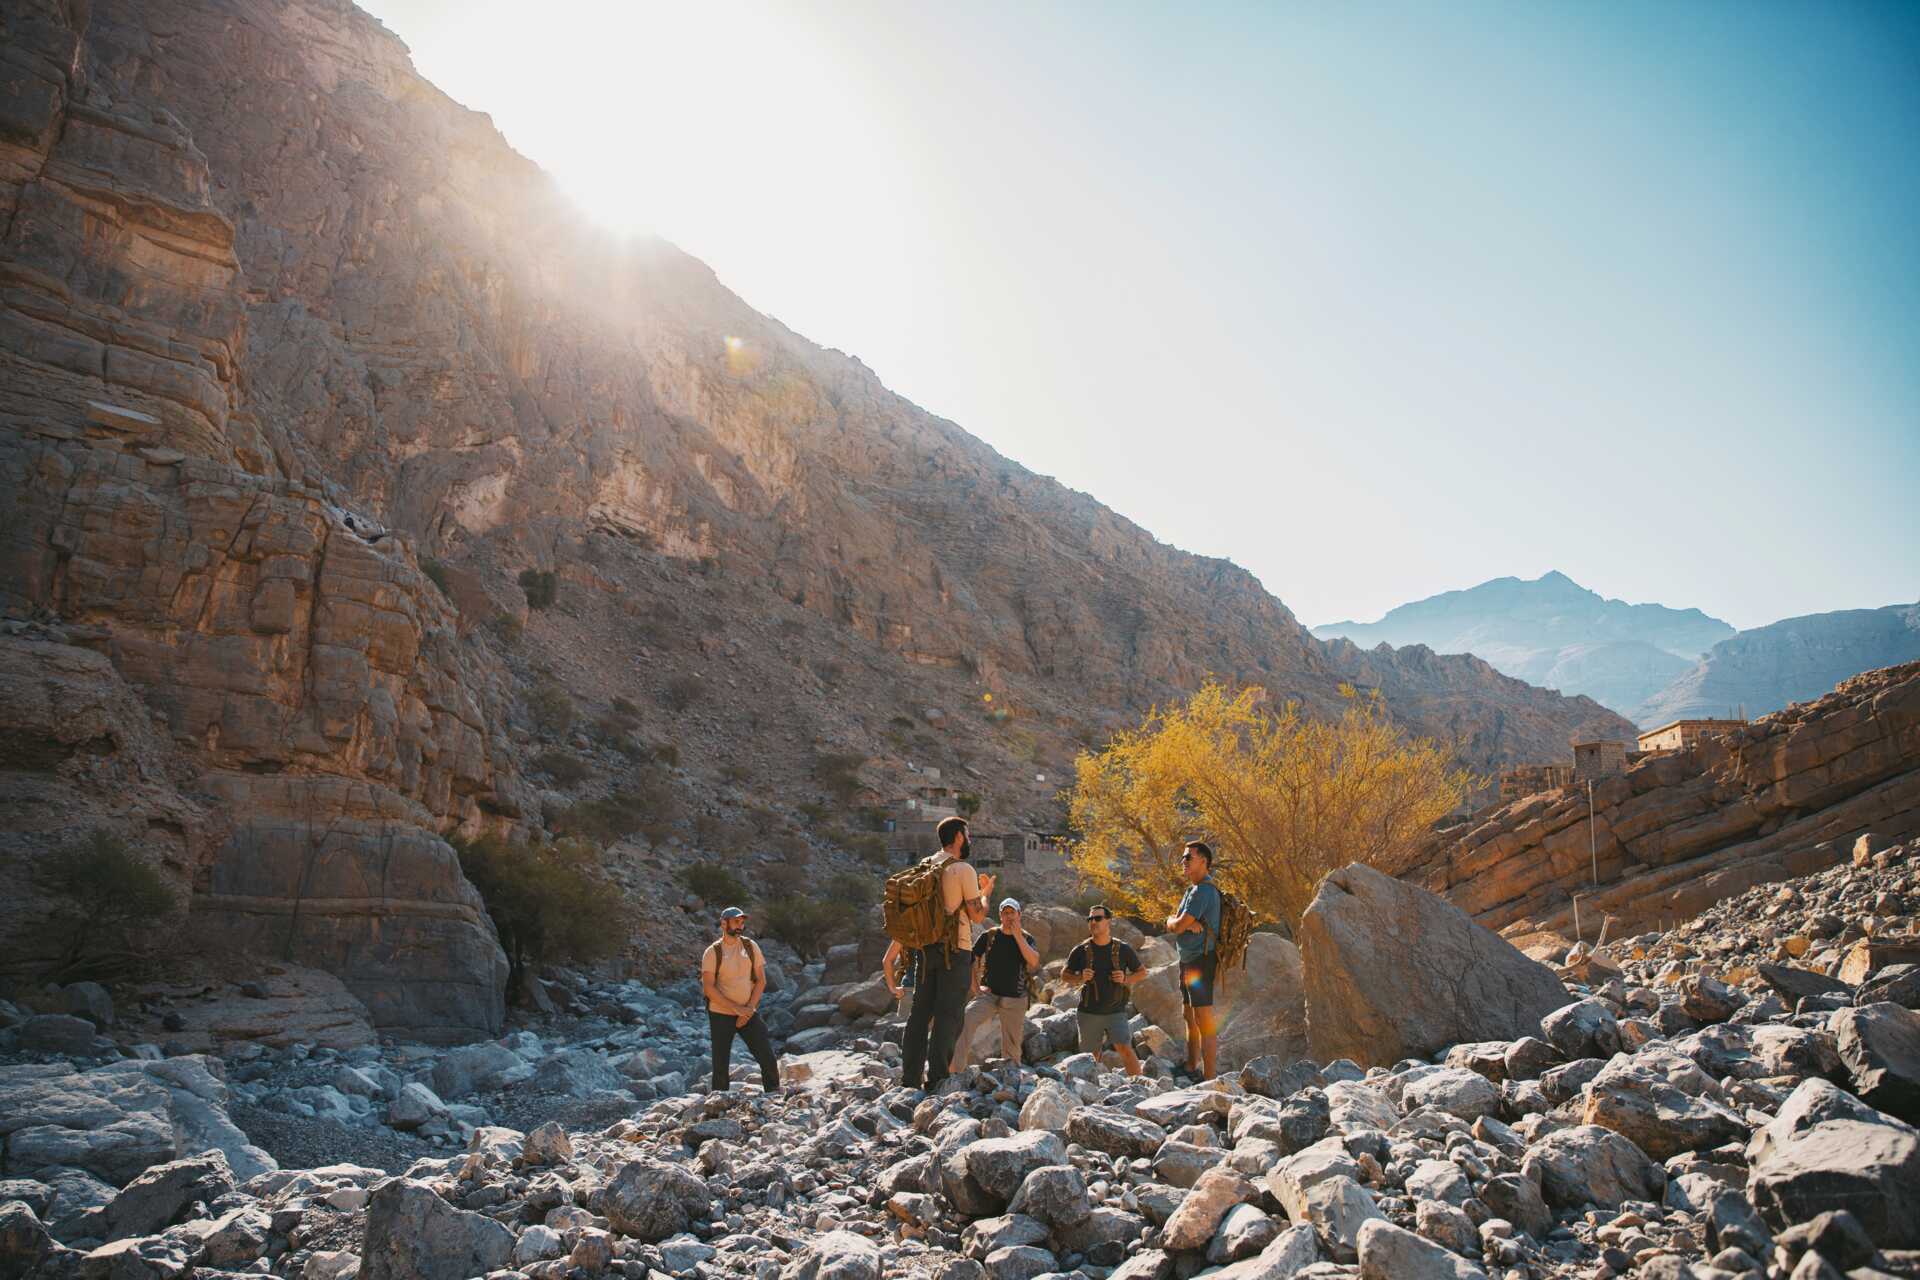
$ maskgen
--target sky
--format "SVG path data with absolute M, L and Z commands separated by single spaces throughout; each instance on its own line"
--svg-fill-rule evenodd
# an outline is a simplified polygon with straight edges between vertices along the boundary
M 1026 466 L 1094 496 L 1171 544 L 1247 566 L 1306 623 L 1374 619 L 1396 604 L 1489 579 L 1559 570 L 1607 596 L 1699 608 L 1744 628 L 1799 614 L 1920 599 L 1920 5 L 1798 1 L 1140 4 L 658 3 L 642 0 L 360 0 L 408 43 L 420 71 L 550 172 L 596 223 L 663 237 L 708 263 L 748 303 L 815 341 L 857 355 L 891 387 Z

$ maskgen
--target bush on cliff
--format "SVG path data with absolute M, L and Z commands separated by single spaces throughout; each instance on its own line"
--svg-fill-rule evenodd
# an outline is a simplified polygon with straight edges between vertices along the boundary
M 786 943 L 804 958 L 822 958 L 828 947 L 854 939 L 859 912 L 852 903 L 795 896 L 787 896 L 763 902 L 760 913 L 763 927 L 769 935 Z
M 518 581 L 530 610 L 543 610 L 553 605 L 557 598 L 557 577 L 553 571 L 540 571 L 529 568 L 519 574 Z
M 629 920 L 624 895 L 602 874 L 599 849 L 585 841 L 566 839 L 536 845 L 490 835 L 470 841 L 454 841 L 462 870 L 480 894 L 510 961 L 509 992 L 520 992 L 528 967 L 548 962 L 590 963 L 617 954 L 626 942 Z
M 49 935 L 58 940 L 58 958 L 50 977 L 63 981 L 116 975 L 137 964 L 144 956 L 143 938 L 176 906 L 175 893 L 164 875 L 110 832 L 97 829 L 84 838 L 61 848 L 34 868 L 34 884 L 55 903 L 47 924 Z
M 1121 911 L 1153 919 L 1171 911 L 1185 887 L 1179 858 L 1186 839 L 1206 839 L 1216 854 L 1216 880 L 1267 919 L 1297 925 L 1325 873 L 1358 860 L 1392 873 L 1411 856 L 1433 824 L 1463 800 L 1475 782 L 1437 742 L 1407 736 L 1392 723 L 1380 698 L 1343 690 L 1348 703 L 1338 720 L 1308 717 L 1293 703 L 1273 712 L 1263 705 L 1263 691 L 1249 688 L 1234 695 L 1210 681 L 1182 705 L 1152 713 L 1139 728 L 1117 734 L 1103 751 L 1079 755 L 1070 805 L 1070 825 L 1082 834 L 1069 855 L 1075 867 Z

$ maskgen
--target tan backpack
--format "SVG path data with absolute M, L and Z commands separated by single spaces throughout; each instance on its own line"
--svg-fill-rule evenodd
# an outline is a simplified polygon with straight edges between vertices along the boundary
M 944 942 L 951 948 L 954 936 L 954 915 L 945 910 L 942 882 L 946 858 L 944 854 L 936 854 L 888 877 L 885 884 L 883 904 L 885 933 L 904 948 L 914 950 Z
M 1221 899 L 1220 928 L 1212 948 L 1216 956 L 1215 969 L 1215 985 L 1222 985 L 1228 969 L 1237 967 L 1244 970 L 1250 936 L 1259 920 L 1242 898 L 1215 885 Z

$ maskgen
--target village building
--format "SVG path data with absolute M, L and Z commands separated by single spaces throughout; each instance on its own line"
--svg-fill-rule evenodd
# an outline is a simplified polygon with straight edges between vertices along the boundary
M 1640 734 L 1638 740 L 1639 749 L 1643 752 L 1663 752 L 1689 749 L 1708 737 L 1718 736 L 1743 727 L 1747 722 L 1741 719 L 1680 719 Z
M 1627 744 L 1617 740 L 1597 740 L 1573 745 L 1573 783 L 1578 785 L 1620 775 L 1626 771 L 1628 761 Z

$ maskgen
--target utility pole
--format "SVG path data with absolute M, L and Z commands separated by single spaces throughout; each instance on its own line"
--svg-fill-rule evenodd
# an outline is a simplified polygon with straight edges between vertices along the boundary
M 1587 784 L 1589 807 L 1589 825 L 1590 859 L 1592 879 L 1593 884 L 1597 886 L 1598 882 L 1597 867 L 1597 848 L 1595 836 L 1595 824 L 1593 782 L 1590 778 Z

